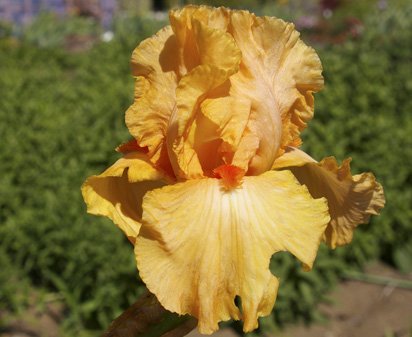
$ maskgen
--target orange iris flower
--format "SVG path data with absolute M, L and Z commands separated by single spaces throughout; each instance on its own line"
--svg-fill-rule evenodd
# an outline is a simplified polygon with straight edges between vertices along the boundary
M 314 93 L 323 87 L 322 67 L 316 52 L 301 41 L 293 25 L 276 18 L 256 16 L 246 11 L 200 6 L 189 6 L 170 12 L 170 24 L 152 37 L 142 41 L 132 54 L 132 71 L 135 78 L 135 100 L 126 113 L 126 124 L 134 140 L 119 147 L 124 156 L 100 175 L 90 177 L 81 188 L 90 213 L 110 217 L 134 244 L 138 269 L 142 280 L 165 308 L 173 312 L 196 316 L 200 333 L 209 334 L 217 330 L 219 321 L 243 319 L 245 333 L 258 327 L 258 317 L 268 315 L 274 306 L 279 281 L 269 270 L 270 257 L 276 252 L 288 251 L 300 260 L 307 271 L 311 269 L 321 240 L 332 248 L 349 243 L 357 225 L 368 221 L 371 214 L 377 214 L 384 205 L 383 189 L 371 173 L 351 175 L 348 159 L 340 167 L 332 156 L 318 162 L 297 148 L 301 145 L 300 133 L 314 114 Z M 234 303 L 237 296 L 241 298 L 241 308 Z

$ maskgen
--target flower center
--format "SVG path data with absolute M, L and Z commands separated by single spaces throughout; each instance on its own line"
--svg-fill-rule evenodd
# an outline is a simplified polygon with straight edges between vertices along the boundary
M 221 180 L 224 187 L 229 190 L 235 188 L 240 185 L 245 174 L 245 171 L 239 167 L 232 165 L 226 164 L 224 164 L 214 169 L 213 172 L 216 178 Z

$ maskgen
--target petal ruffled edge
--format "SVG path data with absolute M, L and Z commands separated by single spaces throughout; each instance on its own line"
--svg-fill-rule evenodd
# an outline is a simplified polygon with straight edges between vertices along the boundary
M 273 169 L 281 169 L 286 168 L 292 171 L 301 184 L 306 185 L 309 191 L 314 198 L 324 197 L 328 200 L 329 210 L 331 216 L 331 220 L 323 236 L 323 240 L 332 248 L 348 244 L 352 241 L 354 231 L 357 226 L 368 222 L 371 215 L 378 215 L 385 203 L 384 191 L 382 185 L 378 183 L 372 173 L 363 173 L 352 176 L 350 166 L 351 159 L 345 159 L 340 167 L 334 157 L 326 157 L 322 161 L 318 162 L 299 149 L 289 147 L 284 155 L 278 158 L 273 165 Z
M 242 52 L 242 60 L 240 71 L 231 78 L 232 85 L 231 94 L 243 99 L 248 98 L 252 103 L 252 109 L 247 128 L 259 137 L 258 147 L 252 153 L 250 144 L 243 142 L 246 146 L 246 153 L 253 158 L 246 158 L 249 168 L 248 174 L 255 175 L 260 174 L 270 168 L 276 158 L 283 154 L 286 147 L 300 145 L 300 132 L 305 128 L 308 121 L 313 117 L 314 109 L 313 93 L 322 89 L 323 85 L 322 68 L 320 60 L 314 49 L 305 45 L 292 23 L 287 23 L 280 19 L 267 17 L 258 17 L 246 11 L 231 11 L 231 32 Z M 244 167 L 238 160 L 235 165 Z
M 204 8 L 189 7 L 186 10 L 171 12 L 171 22 L 180 43 L 180 49 L 184 53 L 189 49 L 198 50 L 197 63 L 185 68 L 189 71 L 181 78 L 176 89 L 176 106 L 169 124 L 169 128 L 167 136 L 168 148 L 173 168 L 177 176 L 183 179 L 196 179 L 204 176 L 204 172 L 195 148 L 197 123 L 197 119 L 201 113 L 200 105 L 213 90 L 228 80 L 230 76 L 238 71 L 241 55 L 232 36 L 227 32 L 210 27 L 206 25 L 208 18 L 204 16 Z M 191 17 L 191 9 L 198 14 Z
M 189 314 L 198 318 L 200 333 L 210 334 L 218 329 L 218 322 L 232 318 L 244 320 L 244 332 L 251 331 L 258 327 L 257 318 L 271 313 L 277 293 L 278 281 L 269 271 L 269 262 L 272 254 L 279 251 L 288 251 L 300 259 L 307 269 L 311 268 L 323 233 L 329 221 L 326 199 L 313 199 L 305 186 L 301 186 L 290 171 L 271 171 L 259 176 L 245 177 L 241 185 L 228 191 L 219 180 L 211 178 L 192 180 L 154 190 L 146 194 L 143 201 L 143 225 L 135 245 L 136 259 L 141 278 L 166 309 L 181 314 Z M 241 308 L 235 304 L 236 295 L 240 297 Z
M 175 105 L 175 91 L 178 79 L 177 80 L 178 65 L 176 52 L 177 44 L 176 39 L 170 26 L 166 26 L 153 36 L 144 40 L 137 46 L 133 52 L 131 60 L 132 72 L 135 77 L 134 94 L 134 102 L 127 110 L 125 116 L 125 121 L 130 133 L 137 141 L 140 147 L 147 148 L 147 154 L 150 161 L 165 170 L 169 170 L 170 164 L 165 138 L 169 120 Z
M 108 217 L 121 229 L 133 244 L 141 226 L 141 217 L 142 211 L 141 207 L 143 196 L 148 191 L 163 186 L 165 177 L 162 173 L 153 167 L 144 154 L 136 152 L 132 152 L 127 154 L 116 162 L 101 174 L 89 177 L 84 183 L 81 188 L 82 195 L 87 207 L 87 212 L 91 214 Z

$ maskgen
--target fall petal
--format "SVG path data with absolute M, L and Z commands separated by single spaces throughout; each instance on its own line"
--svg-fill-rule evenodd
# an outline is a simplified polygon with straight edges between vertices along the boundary
M 209 334 L 218 329 L 218 322 L 232 318 L 244 320 L 244 331 L 251 331 L 257 327 L 257 318 L 270 313 L 276 298 L 278 281 L 269 271 L 269 261 L 272 254 L 279 251 L 290 251 L 309 269 L 312 265 L 323 233 L 329 220 L 325 199 L 313 199 L 304 186 L 300 185 L 290 171 L 271 171 L 255 177 L 244 177 L 241 186 L 227 191 L 218 179 L 208 178 L 188 181 L 148 192 L 143 201 L 143 226 L 136 241 L 135 250 L 138 267 L 142 279 L 166 309 L 181 314 L 191 314 L 199 319 L 199 332 Z M 241 310 L 234 303 L 237 295 L 241 300 Z
M 329 246 L 333 248 L 347 244 L 351 242 L 355 228 L 360 224 L 367 223 L 371 215 L 377 215 L 383 207 L 385 203 L 385 199 L 382 186 L 376 180 L 372 173 L 364 173 L 352 176 L 350 168 L 350 163 L 351 159 L 345 159 L 340 167 L 334 157 L 328 157 L 324 159 L 319 163 L 302 151 L 295 149 L 289 148 L 284 155 L 278 158 L 274 164 L 274 169 L 286 168 L 292 171 L 295 176 L 302 184 L 306 185 L 311 194 L 314 198 L 325 197 L 328 201 L 328 203 L 331 220 L 324 234 L 324 240 Z
M 161 180 L 165 177 L 151 165 L 147 160 L 145 155 L 135 152 L 126 155 L 101 174 L 96 176 L 89 177 L 83 185 L 81 190 L 89 213 L 108 217 L 122 230 L 133 244 L 141 226 L 142 207 L 141 207 L 143 196 L 149 190 L 165 185 Z

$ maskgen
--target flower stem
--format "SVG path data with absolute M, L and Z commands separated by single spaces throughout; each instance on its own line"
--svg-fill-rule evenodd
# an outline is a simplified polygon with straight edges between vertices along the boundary
M 147 293 L 140 298 L 131 306 L 112 322 L 108 329 L 103 333 L 102 337 L 180 337 L 184 336 L 194 329 L 197 323 L 195 319 L 189 316 L 180 316 L 170 312 L 163 308 L 153 294 Z

